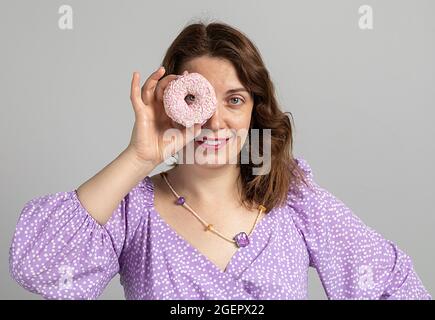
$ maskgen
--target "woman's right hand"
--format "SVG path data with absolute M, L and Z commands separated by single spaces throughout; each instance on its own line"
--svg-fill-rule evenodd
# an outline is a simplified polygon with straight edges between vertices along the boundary
M 173 155 L 200 134 L 201 130 L 201 124 L 196 124 L 189 129 L 175 122 L 167 116 L 163 104 L 163 92 L 169 82 L 177 78 L 177 75 L 168 75 L 159 80 L 164 74 L 164 68 L 160 67 L 158 70 L 151 74 L 144 84 L 141 91 L 140 86 L 140 74 L 134 71 L 131 86 L 131 93 L 130 97 L 133 107 L 135 115 L 135 121 L 130 142 L 128 147 L 133 153 L 137 159 L 146 163 L 151 163 L 156 166 Z M 164 133 L 171 128 L 178 129 L 172 140 L 164 139 Z

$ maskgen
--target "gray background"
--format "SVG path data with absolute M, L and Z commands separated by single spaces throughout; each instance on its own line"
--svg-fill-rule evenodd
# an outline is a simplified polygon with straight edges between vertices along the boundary
M 304 157 L 310 164 L 318 182 L 343 201 L 367 224 L 395 243 L 412 257 L 417 273 L 433 296 L 435 291 L 434 217 L 433 213 L 435 148 L 433 119 L 435 115 L 435 1 L 362 0 L 294 1 L 71 1 L 2 1 L 0 5 L 0 103 L 1 163 L 0 298 L 39 299 L 36 295 L 27 292 L 11 279 L 8 272 L 8 252 L 18 215 L 26 202 L 35 197 L 77 187 L 114 159 L 128 144 L 134 119 L 129 94 L 132 71 L 140 70 L 142 80 L 158 67 L 168 46 L 185 25 L 198 19 L 224 21 L 242 30 L 259 47 L 276 87 L 279 101 L 285 110 L 293 113 L 295 120 L 295 155 Z M 58 29 L 58 8 L 63 4 L 70 4 L 74 11 L 74 30 Z M 358 8 L 365 4 L 371 5 L 374 13 L 374 30 L 358 29 Z M 315 271 L 311 268 L 309 294 L 311 299 L 324 299 L 325 295 Z M 106 289 L 101 298 L 124 299 L 118 275 Z

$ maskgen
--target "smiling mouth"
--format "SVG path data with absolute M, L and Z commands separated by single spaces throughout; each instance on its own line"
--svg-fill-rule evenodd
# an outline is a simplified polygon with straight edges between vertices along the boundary
M 227 142 L 232 138 L 216 139 L 212 139 L 202 138 L 204 139 L 195 140 L 195 144 L 202 146 L 209 149 L 218 149 L 227 144 Z

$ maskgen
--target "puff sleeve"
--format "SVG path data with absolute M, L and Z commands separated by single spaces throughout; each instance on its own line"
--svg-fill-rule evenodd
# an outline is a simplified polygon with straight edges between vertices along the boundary
M 102 227 L 86 210 L 79 201 L 76 190 L 50 194 L 33 199 L 27 202 L 22 210 L 17 223 L 9 253 L 9 271 L 11 275 L 22 287 L 31 292 L 41 295 L 47 299 L 96 299 L 102 292 L 109 282 L 120 270 L 119 259 L 123 251 L 129 244 L 139 223 L 145 216 L 142 211 L 146 205 L 143 193 L 146 192 L 143 180 L 137 185 L 122 200 L 108 222 Z
M 298 196 L 293 192 L 289 192 L 288 205 L 291 209 L 293 219 L 306 245 L 310 259 L 310 266 L 316 269 L 326 293 L 329 299 L 431 299 L 430 295 L 424 287 L 414 269 L 411 258 L 394 243 L 388 240 L 366 225 L 339 199 L 315 182 L 311 168 L 307 161 L 302 158 L 296 158 L 298 165 L 306 174 L 310 186 L 304 186 Z

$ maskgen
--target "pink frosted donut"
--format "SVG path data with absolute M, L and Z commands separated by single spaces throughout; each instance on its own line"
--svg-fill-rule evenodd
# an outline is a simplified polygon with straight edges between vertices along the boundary
M 163 97 L 163 101 L 166 114 L 174 121 L 187 127 L 191 127 L 194 123 L 199 123 L 203 125 L 213 114 L 216 110 L 217 104 L 217 99 L 213 87 L 205 77 L 198 73 L 189 73 L 184 75 L 180 75 L 177 79 L 171 81 L 164 90 Z M 190 94 L 194 97 L 189 105 L 185 100 Z

